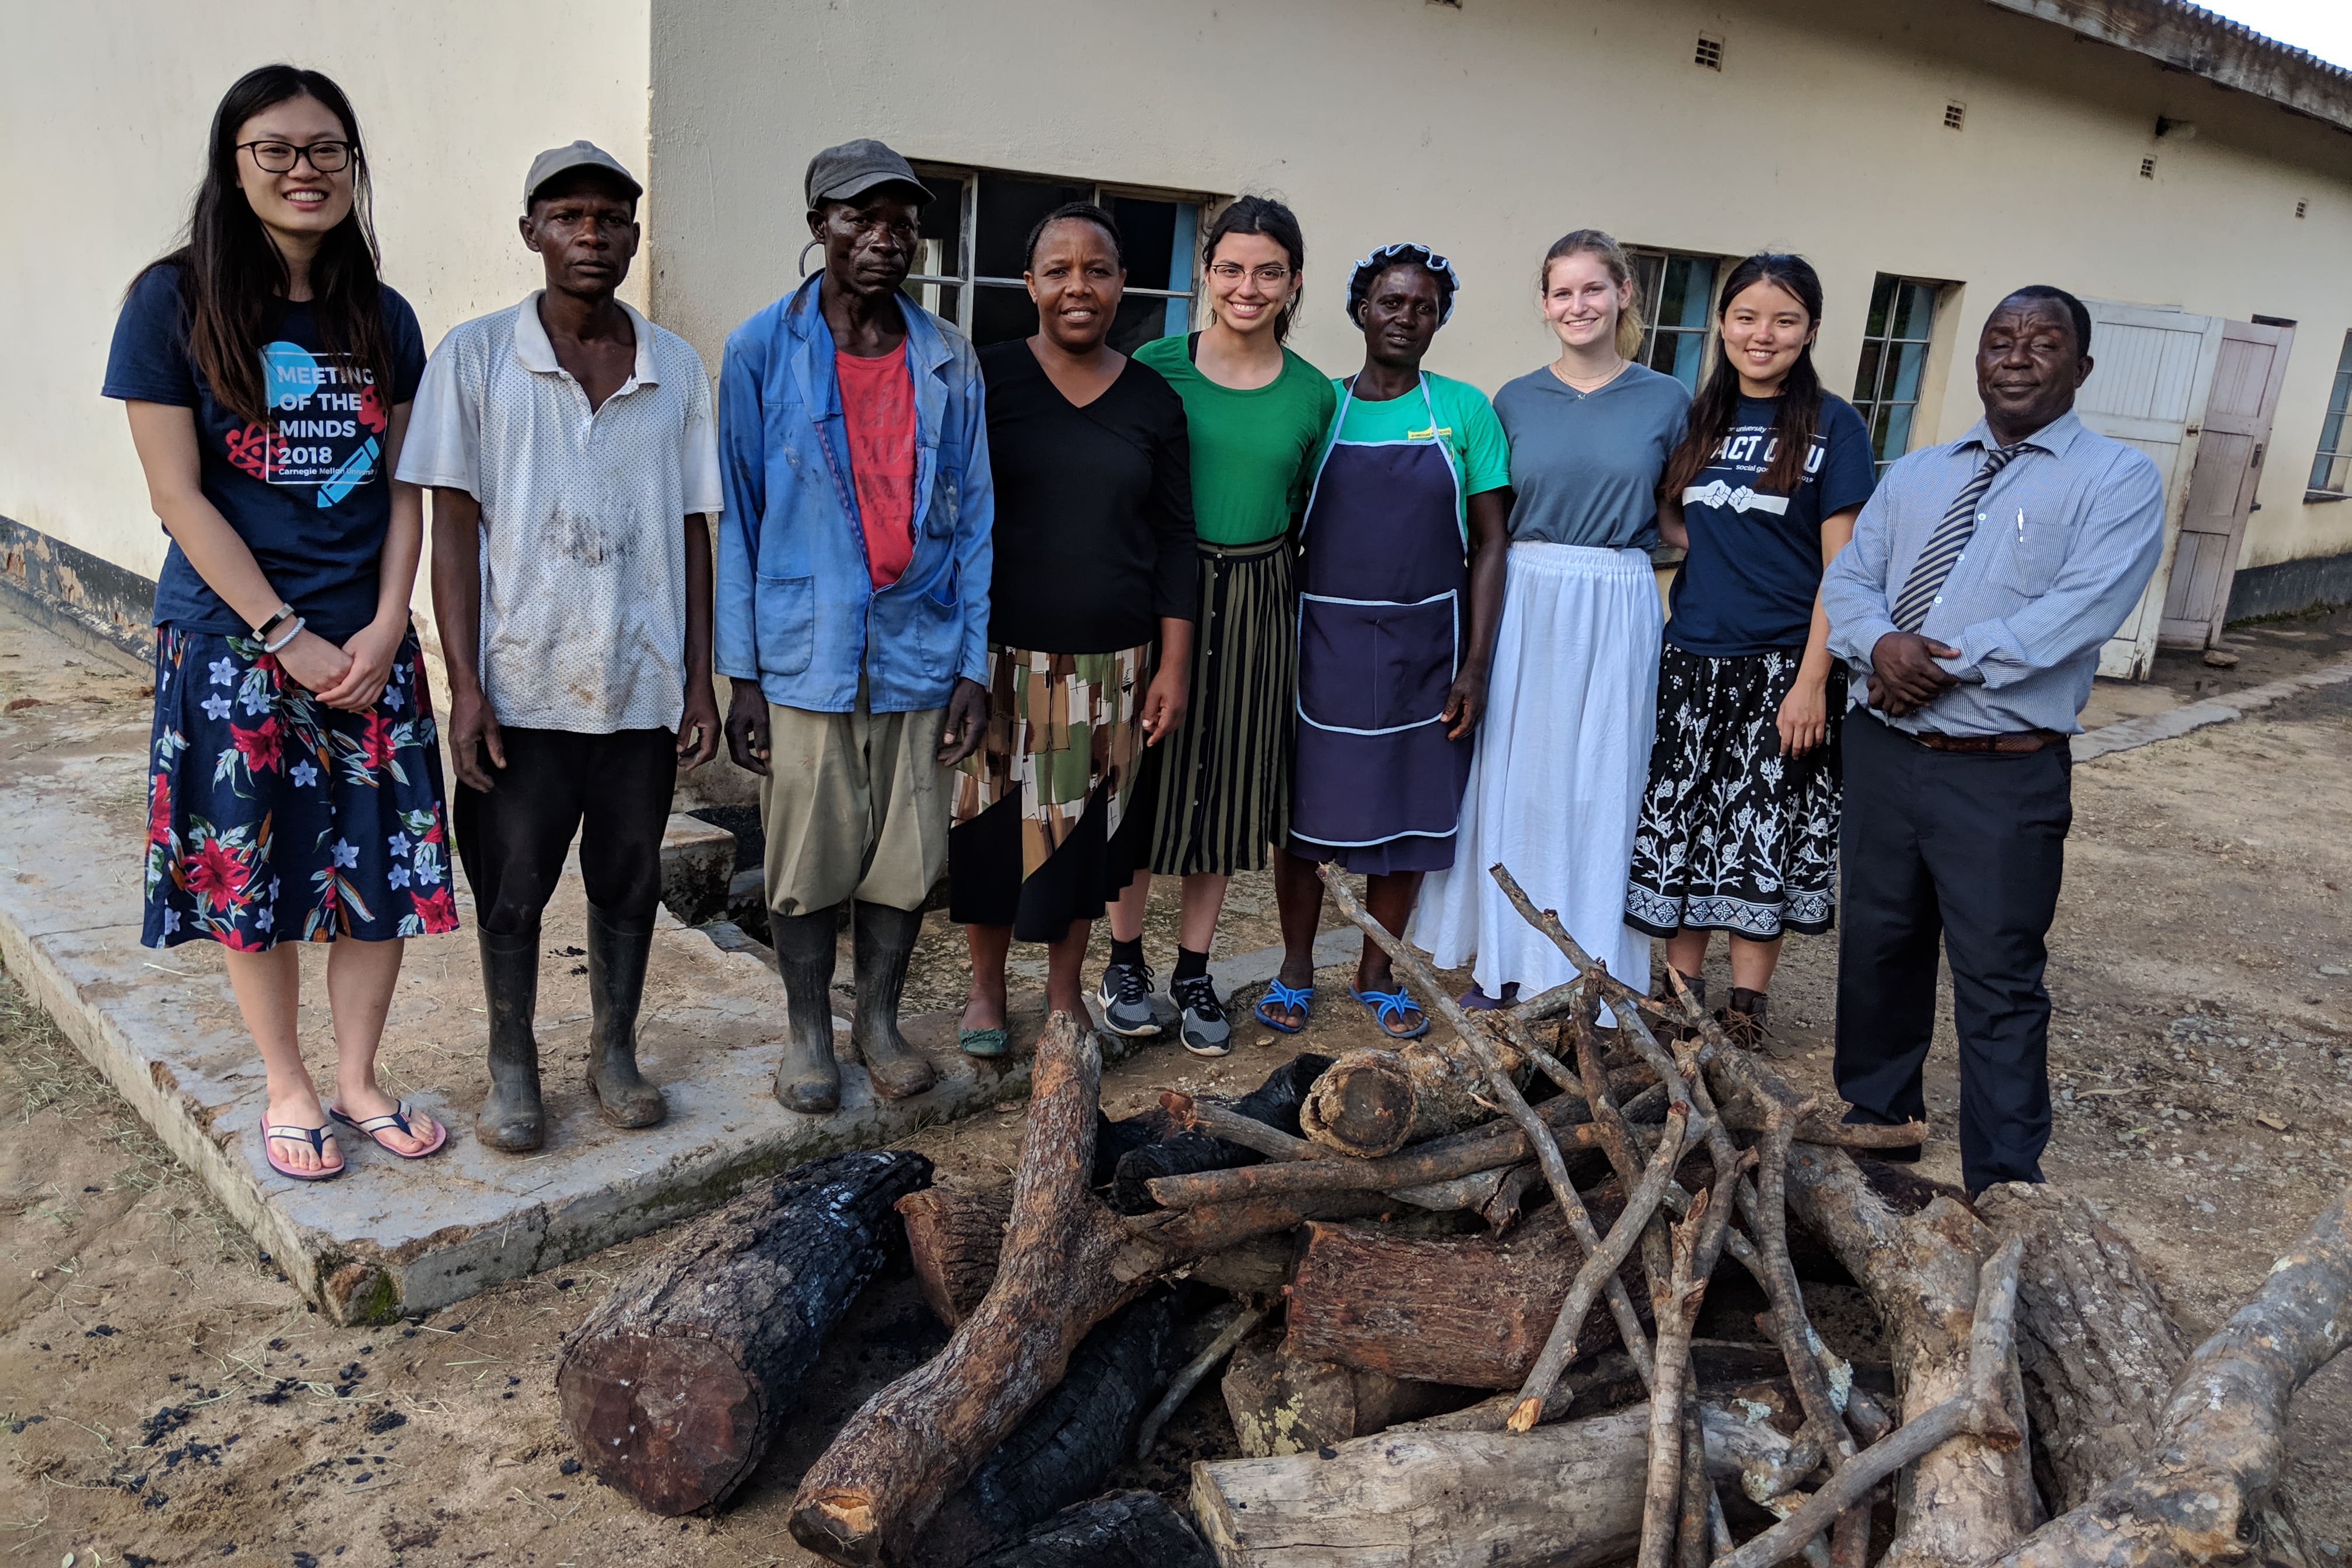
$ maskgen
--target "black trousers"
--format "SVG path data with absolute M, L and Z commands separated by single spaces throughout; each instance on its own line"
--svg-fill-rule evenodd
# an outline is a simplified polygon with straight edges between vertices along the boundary
M 557 883 L 575 832 L 581 835 L 581 865 L 589 904 L 630 926 L 651 921 L 661 895 L 660 850 L 676 786 L 676 736 L 667 730 L 637 730 L 599 734 L 504 727 L 501 731 L 507 764 L 501 771 L 482 759 L 495 784 L 487 794 L 453 781 L 453 825 L 458 855 L 475 897 L 479 928 L 501 936 L 533 933 Z
M 1868 714 L 1857 712 L 1844 730 L 1841 936 L 1835 1059 L 1836 1086 L 1865 1121 L 1895 1123 L 1925 1116 L 1922 1068 L 1933 1034 L 1939 939 L 1952 973 L 1961 1075 L 1960 1144 L 1965 1184 L 1971 1192 L 2005 1180 L 2037 1181 L 2052 1123 L 2045 1059 L 2051 1004 L 2043 982 L 2046 934 L 2055 910 L 2071 816 L 2071 750 L 2063 741 L 2031 753 L 1956 753 L 1928 749 Z

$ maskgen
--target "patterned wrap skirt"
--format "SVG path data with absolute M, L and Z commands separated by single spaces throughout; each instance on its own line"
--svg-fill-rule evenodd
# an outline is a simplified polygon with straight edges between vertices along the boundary
M 1149 645 L 1108 653 L 1065 654 L 1014 649 L 992 643 L 988 649 L 990 707 L 986 736 L 979 751 L 960 764 L 949 845 L 950 918 L 959 923 L 1012 927 L 1017 940 L 1047 942 L 1062 940 L 1073 921 L 1097 919 L 1145 863 L 1154 810 L 1140 717 L 1151 658 Z
M 1825 698 L 1828 717 L 1825 742 L 1801 757 L 1781 756 L 1776 715 L 1797 676 L 1802 652 L 1792 649 L 1751 656 L 1715 657 L 1691 653 L 1667 642 L 1662 655 L 1655 733 L 1626 892 L 1626 924 L 1662 938 L 1682 930 L 1724 930 L 1756 940 L 1829 931 L 1834 923 L 1842 783 L 1840 735 L 1846 701 L 1844 670 L 1833 668 Z
M 293 680 L 255 638 L 179 629 L 158 626 L 145 868 L 143 944 L 160 948 L 205 938 L 238 951 L 266 951 L 282 941 L 387 940 L 456 930 L 446 805 L 431 700 L 414 629 L 405 634 L 379 701 L 365 713 L 330 708 Z
M 1286 765 L 1296 694 L 1297 601 L 1290 540 L 1282 536 L 1241 547 L 1200 543 L 1200 612 L 1190 674 L 1190 699 L 1185 723 L 1164 743 L 1150 867 L 1160 876 L 1264 870 L 1272 847 L 1288 838 L 1290 773 Z

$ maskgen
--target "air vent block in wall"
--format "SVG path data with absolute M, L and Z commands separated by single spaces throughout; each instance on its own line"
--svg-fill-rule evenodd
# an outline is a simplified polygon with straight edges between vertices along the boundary
M 1701 34 L 1695 47 L 1694 64 L 1699 67 L 1720 71 L 1723 68 L 1723 39 Z
M 2139 172 L 2141 177 L 2151 179 L 2155 177 L 2157 161 L 2152 155 L 2140 160 Z
M 2294 210 L 2294 216 L 2298 219 L 2305 218 L 2307 214 L 2307 200 L 2297 200 Z
M 1956 100 L 1946 104 L 1943 116 L 1943 123 L 1946 128 L 1957 130 L 1962 129 L 1965 116 L 1965 104 Z

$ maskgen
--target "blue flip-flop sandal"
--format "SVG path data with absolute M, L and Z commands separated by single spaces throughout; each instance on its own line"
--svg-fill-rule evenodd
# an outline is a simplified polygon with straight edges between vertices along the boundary
M 1276 978 L 1269 981 L 1265 994 L 1254 1006 L 1254 1016 L 1262 1024 L 1282 1034 L 1296 1034 L 1303 1028 L 1310 1015 L 1315 990 L 1311 984 L 1303 987 L 1289 986 Z M 1266 1010 L 1269 1005 L 1296 1010 L 1300 1017 L 1298 1023 L 1289 1023 L 1271 1016 Z
M 1367 990 L 1351 990 L 1351 994 L 1370 1012 L 1384 1036 L 1392 1040 L 1402 1041 L 1423 1037 L 1430 1027 L 1429 1018 L 1401 985 L 1397 990 L 1388 993 Z M 1391 1014 L 1402 1023 L 1408 1013 L 1420 1016 L 1418 1026 L 1402 1033 L 1390 1026 Z

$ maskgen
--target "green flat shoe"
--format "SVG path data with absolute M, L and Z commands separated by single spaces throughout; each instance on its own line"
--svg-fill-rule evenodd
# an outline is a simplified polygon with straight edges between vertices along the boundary
M 980 1058 L 1000 1058 L 1009 1055 L 1010 1037 L 1008 1028 L 1000 1026 L 982 1029 L 960 1028 L 958 1037 L 959 1047 L 965 1054 Z

